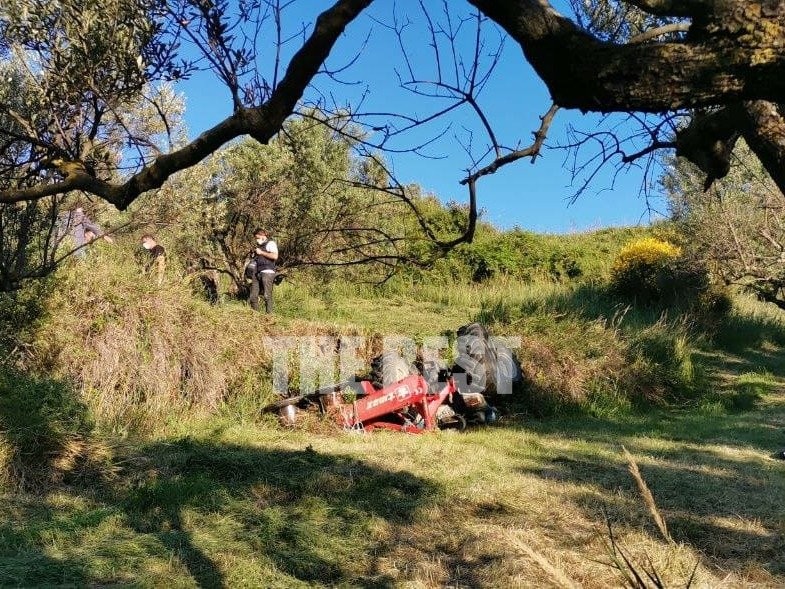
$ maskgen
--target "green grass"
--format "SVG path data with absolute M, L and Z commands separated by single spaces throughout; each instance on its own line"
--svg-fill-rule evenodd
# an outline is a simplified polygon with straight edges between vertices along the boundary
M 596 287 L 498 281 L 481 286 L 391 285 L 378 292 L 338 285 L 324 287 L 284 284 L 276 291 L 279 313 L 273 318 L 262 317 L 233 302 L 217 308 L 178 303 L 177 285 L 137 293 L 144 304 L 159 310 L 144 316 L 142 335 L 183 347 L 201 340 L 200 357 L 208 375 L 245 357 L 262 376 L 268 367 L 254 356 L 224 356 L 236 347 L 255 343 L 248 335 L 363 334 L 440 335 L 479 317 L 498 334 L 519 335 L 527 385 L 504 403 L 504 418 L 499 427 L 422 435 L 346 434 L 319 422 L 310 430 L 285 430 L 258 414 L 260 374 L 253 375 L 214 411 L 171 412 L 140 436 L 130 429 L 93 427 L 93 403 L 115 400 L 97 381 L 87 392 L 69 385 L 69 369 L 94 369 L 94 349 L 79 342 L 108 347 L 105 328 L 131 346 L 137 345 L 123 324 L 130 302 L 113 291 L 111 304 L 100 298 L 74 313 L 62 298 L 54 316 L 71 347 L 49 361 L 59 374 L 35 378 L 16 373 L 0 389 L 0 455 L 30 457 L 16 463 L 36 474 L 35 485 L 6 486 L 0 502 L 0 586 L 281 587 L 494 587 L 559 585 L 541 564 L 546 562 L 583 587 L 616 586 L 621 582 L 604 548 L 607 513 L 620 543 L 639 565 L 650 561 L 670 586 L 683 586 L 696 563 L 699 586 L 785 585 L 785 510 L 785 464 L 769 456 L 785 443 L 785 328 L 781 313 L 740 297 L 732 314 L 708 330 L 676 310 L 632 309 Z M 627 468 L 621 445 L 631 451 L 669 527 L 674 544 L 662 540 Z M 202 333 L 179 333 L 176 322 L 155 323 L 165 309 Z M 152 366 L 130 373 L 155 378 Z M 39 476 L 54 468 L 56 478 Z
M 603 509 L 610 515 L 621 543 L 643 559 L 643 550 L 670 581 L 685 580 L 695 562 L 699 563 L 698 581 L 712 586 L 728 575 L 727 583 L 782 584 L 785 517 L 780 505 L 785 489 L 785 465 L 767 457 L 782 442 L 785 404 L 781 393 L 767 393 L 759 410 L 715 417 L 698 410 L 636 414 L 600 419 L 574 417 L 505 424 L 464 434 L 448 432 L 417 437 L 391 434 L 357 435 L 319 435 L 217 421 L 180 425 L 181 431 L 159 441 L 129 444 L 117 451 L 123 470 L 114 481 L 54 490 L 43 495 L 6 494 L 0 508 L 0 585 L 124 585 L 184 587 L 341 585 L 346 586 L 508 586 L 542 584 L 544 572 L 515 547 L 523 541 L 579 582 L 598 587 L 617 582 L 613 570 L 594 561 L 606 559 L 602 551 Z M 620 450 L 622 443 L 634 454 L 676 541 L 673 547 L 660 540 L 625 466 Z

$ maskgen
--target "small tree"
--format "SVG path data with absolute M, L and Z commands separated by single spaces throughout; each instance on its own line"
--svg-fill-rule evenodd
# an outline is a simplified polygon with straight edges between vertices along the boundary
M 354 154 L 352 132 L 336 133 L 318 120 L 320 113 L 314 112 L 287 122 L 282 133 L 266 146 L 249 139 L 232 144 L 196 166 L 177 175 L 171 183 L 133 208 L 135 214 L 144 213 L 148 224 L 168 227 L 176 240 L 175 249 L 193 265 L 216 270 L 230 277 L 237 291 L 245 292 L 243 269 L 251 248 L 254 229 L 265 227 L 280 244 L 279 268 L 286 269 L 301 267 L 352 268 L 363 266 L 363 278 L 382 280 L 409 254 L 400 247 L 405 236 L 416 232 L 411 221 L 403 219 L 407 210 L 400 200 L 391 198 L 381 187 L 386 173 L 379 158 Z
M 694 165 L 681 159 L 673 161 L 663 180 L 668 196 L 673 217 L 682 227 L 689 254 L 706 262 L 717 277 L 727 284 L 738 284 L 752 291 L 759 297 L 785 309 L 785 199 L 759 161 L 743 141 L 739 141 L 733 157 L 730 173 L 707 191 L 703 191 L 703 181 Z

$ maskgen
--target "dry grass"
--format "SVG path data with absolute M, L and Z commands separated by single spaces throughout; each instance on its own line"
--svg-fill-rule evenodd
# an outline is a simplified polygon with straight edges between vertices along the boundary
M 513 540 L 511 546 L 516 549 L 539 565 L 542 570 L 547 574 L 550 579 L 556 586 L 570 589 L 574 589 L 581 586 L 576 583 L 562 570 L 551 563 L 548 559 L 521 540 Z
M 653 495 L 645 481 L 634 458 L 623 445 L 622 451 L 628 465 L 628 470 L 636 483 L 642 499 L 662 536 L 668 542 L 673 542 L 668 531 L 666 523 L 659 510 L 654 499 Z
M 306 586 L 503 587 L 580 586 L 588 588 L 618 586 L 624 581 L 606 551 L 605 512 L 613 520 L 616 540 L 635 567 L 652 567 L 668 586 L 684 586 L 698 563 L 695 587 L 776 587 L 785 582 L 785 572 L 778 557 L 783 551 L 781 498 L 785 490 L 783 464 L 768 459 L 768 448 L 777 444 L 785 416 L 782 393 L 771 395 L 761 411 L 723 416 L 660 413 L 619 422 L 571 418 L 420 436 L 314 433 L 215 419 L 178 423 L 163 441 L 127 445 L 117 457 L 122 470 L 114 480 L 71 487 L 34 500 L 22 494 L 5 495 L 0 514 L 9 527 L 0 527 L 0 584 L 139 584 L 143 586 Z M 651 513 L 627 471 L 630 461 L 617 451 L 622 442 L 654 491 L 675 543 L 666 541 L 649 525 Z
M 79 383 L 83 395 L 101 425 L 119 431 L 150 431 L 186 412 L 190 417 L 215 413 L 220 408 L 237 401 L 257 408 L 269 400 L 272 391 L 271 370 L 271 352 L 261 342 L 265 336 L 356 334 L 357 329 L 339 330 L 335 325 L 299 320 L 287 321 L 282 325 L 241 305 L 213 306 L 193 296 L 187 279 L 172 275 L 159 287 L 132 268 L 117 268 L 99 257 L 62 273 L 60 286 L 47 303 L 49 315 L 38 330 L 26 367 Z
M 298 587 L 302 586 L 463 587 L 618 586 L 625 581 L 607 553 L 606 512 L 631 564 L 656 570 L 666 586 L 684 586 L 696 567 L 696 587 L 773 587 L 785 584 L 782 498 L 785 494 L 783 464 L 767 457 L 781 443 L 784 416 L 782 346 L 773 338 L 724 357 L 727 372 L 757 374 L 762 361 L 771 373 L 757 409 L 724 414 L 701 407 L 590 418 L 575 414 L 549 420 L 509 419 L 496 428 L 418 436 L 344 434 L 316 419 L 304 430 L 288 430 L 256 415 L 269 389 L 269 354 L 258 344 L 263 334 L 437 334 L 478 316 L 486 296 L 480 289 L 416 291 L 387 300 L 334 297 L 332 304 L 305 294 L 280 304 L 281 312 L 272 322 L 236 304 L 212 307 L 191 297 L 176 275 L 157 289 L 129 271 L 87 265 L 66 275 L 48 304 L 53 314 L 40 326 L 31 359 L 42 369 L 78 383 L 79 399 L 117 430 L 155 429 L 155 435 L 131 440 L 117 450 L 107 476 L 82 477 L 86 438 L 65 436 L 50 458 L 56 472 L 68 473 L 42 495 L 4 494 L 0 513 L 0 585 Z M 580 403 L 599 381 L 629 397 L 636 393 L 623 387 L 639 368 L 626 356 L 629 332 L 591 310 L 553 311 L 558 286 L 538 296 L 534 286 L 510 288 L 511 304 L 498 307 L 497 333 L 523 336 L 522 356 L 530 382 L 540 382 L 541 391 Z M 17 451 L 4 430 L 0 436 L 0 457 Z M 249 409 L 246 413 L 226 409 L 244 398 Z M 667 334 L 668 324 L 653 320 L 655 335 Z M 360 354 L 371 355 L 378 336 Z

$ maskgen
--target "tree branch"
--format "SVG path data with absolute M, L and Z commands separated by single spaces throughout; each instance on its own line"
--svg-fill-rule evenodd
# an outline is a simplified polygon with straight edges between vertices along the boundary
M 742 5 L 758 5 L 759 10 L 735 11 L 732 18 L 711 20 L 711 29 L 696 29 L 695 20 L 691 28 L 699 39 L 678 43 L 634 44 L 620 45 L 599 41 L 552 8 L 546 0 L 468 0 L 502 27 L 522 48 L 526 58 L 549 88 L 553 101 L 565 108 L 577 108 L 585 111 L 656 112 L 707 106 L 749 99 L 779 100 L 785 93 L 785 76 L 780 75 L 785 65 L 785 47 L 781 42 L 781 9 L 765 17 L 762 0 L 752 0 Z M 686 2 L 659 2 L 653 0 L 633 4 L 655 11 L 660 10 L 678 16 L 689 16 L 710 10 L 717 3 L 697 0 Z M 769 24 L 772 31 L 754 37 L 745 30 L 768 30 Z
M 644 43 L 663 35 L 680 32 L 688 32 L 691 26 L 690 23 L 683 22 L 681 23 L 671 23 L 645 31 L 630 38 L 628 42 L 629 44 Z
M 359 15 L 374 0 L 340 0 L 317 18 L 312 34 L 293 57 L 284 77 L 267 102 L 259 107 L 240 109 L 181 149 L 159 157 L 152 163 L 119 185 L 100 180 L 82 171 L 67 174 L 61 182 L 28 188 L 0 190 L 0 202 L 7 203 L 37 199 L 72 190 L 83 190 L 101 197 L 123 211 L 142 193 L 159 188 L 173 174 L 197 163 L 229 141 L 243 134 L 249 134 L 258 141 L 265 144 L 277 133 L 283 122 L 292 112 L 303 93 L 347 25 Z M 77 167 L 85 168 L 80 162 L 67 162 Z
M 513 151 L 504 155 L 499 156 L 490 164 L 469 175 L 459 183 L 463 185 L 470 184 L 483 176 L 495 173 L 497 170 L 505 165 L 526 157 L 531 157 L 533 162 L 539 154 L 551 124 L 555 115 L 559 109 L 559 105 L 553 104 L 545 115 L 541 116 L 541 126 L 534 134 L 535 140 L 531 145 L 523 149 Z
M 628 3 L 635 6 L 643 11 L 656 16 L 672 16 L 689 17 L 698 15 L 706 12 L 712 2 L 708 0 L 627 0 Z

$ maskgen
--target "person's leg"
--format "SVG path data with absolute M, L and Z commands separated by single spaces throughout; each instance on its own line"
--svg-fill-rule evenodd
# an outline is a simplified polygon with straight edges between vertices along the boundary
M 262 273 L 263 293 L 267 313 L 273 313 L 273 292 L 275 273 L 270 272 Z
M 251 284 L 249 297 L 248 301 L 253 310 L 259 310 L 259 303 L 260 283 L 258 278 L 253 278 Z

